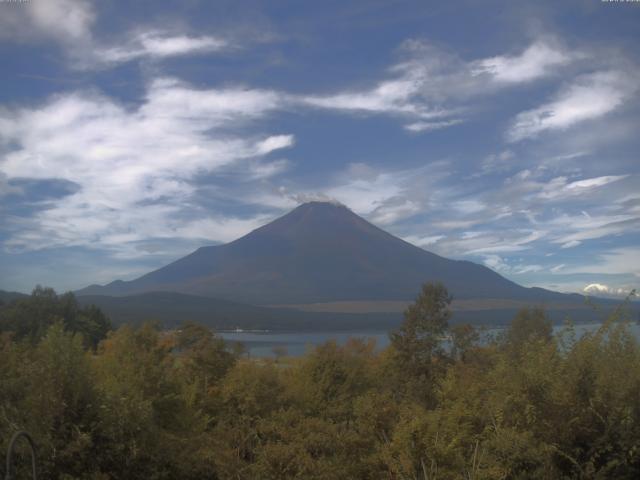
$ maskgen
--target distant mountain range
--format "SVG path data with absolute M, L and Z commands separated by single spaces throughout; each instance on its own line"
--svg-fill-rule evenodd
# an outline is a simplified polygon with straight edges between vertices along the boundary
M 374 226 L 344 206 L 323 202 L 310 202 L 302 205 L 280 218 L 228 244 L 204 247 L 166 266 L 131 281 L 116 281 L 104 286 L 94 285 L 78 291 L 78 295 L 122 296 L 159 291 L 175 292 L 256 305 L 294 305 L 304 310 L 304 305 L 331 302 L 351 302 L 412 301 L 425 281 L 442 281 L 456 299 L 497 299 L 527 302 L 542 302 L 583 303 L 583 297 L 558 293 L 538 288 L 525 288 L 501 276 L 487 267 L 468 261 L 450 260 L 412 245 Z

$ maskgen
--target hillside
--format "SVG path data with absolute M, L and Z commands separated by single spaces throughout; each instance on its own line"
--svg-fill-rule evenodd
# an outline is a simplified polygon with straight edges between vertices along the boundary
M 164 328 L 175 328 L 185 321 L 194 321 L 218 330 L 242 329 L 247 330 L 311 331 L 352 331 L 389 330 L 397 327 L 402 319 L 400 305 L 394 305 L 389 308 L 363 313 L 358 308 L 349 310 L 346 306 L 316 305 L 316 310 L 293 308 L 267 308 L 205 297 L 169 292 L 152 292 L 128 296 L 107 296 L 93 295 L 77 297 L 81 305 L 96 305 L 104 311 L 114 324 L 140 324 L 145 321 L 159 321 Z M 454 302 L 452 324 L 463 323 L 490 325 L 507 325 L 525 302 L 517 302 L 510 304 L 483 305 L 479 302 Z M 601 321 L 614 305 L 604 304 L 601 313 L 581 305 L 550 304 L 547 309 L 550 319 L 555 323 L 560 323 L 569 316 L 579 322 Z
M 84 305 L 95 305 L 101 308 L 115 324 L 140 324 L 145 321 L 159 321 L 164 328 L 175 328 L 185 321 L 194 321 L 219 330 L 239 329 L 250 330 L 337 330 L 382 329 L 396 328 L 402 318 L 399 313 L 378 313 L 358 314 L 327 312 L 302 312 L 291 309 L 266 308 L 211 298 L 170 292 L 151 292 L 132 296 L 116 297 L 92 295 L 78 297 L 79 302 Z
M 5 304 L 21 298 L 26 298 L 27 296 L 28 295 L 22 293 L 16 292 L 12 292 L 8 291 L 0 290 L 0 304 L 5 303 Z

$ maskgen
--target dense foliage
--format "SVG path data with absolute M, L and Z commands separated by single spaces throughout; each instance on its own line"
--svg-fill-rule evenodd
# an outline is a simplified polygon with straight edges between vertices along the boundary
M 19 429 L 29 430 L 37 442 L 43 479 L 397 479 L 640 478 L 640 348 L 618 311 L 597 331 L 576 339 L 570 326 L 555 337 L 542 310 L 523 310 L 502 337 L 478 343 L 479 334 L 469 326 L 448 327 L 450 298 L 442 285 L 426 285 L 416 303 L 407 310 L 403 326 L 391 335 L 391 347 L 379 353 L 372 342 L 354 339 L 342 347 L 330 341 L 298 359 L 257 360 L 245 358 L 240 350 L 234 352 L 208 329 L 190 323 L 171 333 L 149 323 L 139 328 L 124 326 L 107 334 L 108 322 L 96 309 L 79 309 L 71 295 L 56 296 L 51 290 L 37 289 L 31 298 L 0 307 L 0 451 L 5 452 L 10 434 Z
M 81 334 L 84 343 L 95 348 L 100 341 L 104 339 L 111 328 L 111 324 L 108 318 L 96 306 L 81 307 L 71 292 L 58 296 L 53 289 L 37 286 L 30 297 L 18 299 L 6 305 L 0 302 L 0 332 L 8 332 L 16 342 L 25 339 L 32 344 L 38 343 L 46 333 L 49 328 L 56 323 L 61 323 L 65 330 Z

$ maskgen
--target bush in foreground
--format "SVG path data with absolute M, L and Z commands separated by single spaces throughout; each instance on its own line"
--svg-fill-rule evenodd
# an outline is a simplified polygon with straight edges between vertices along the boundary
M 576 338 L 569 326 L 555 337 L 542 310 L 522 310 L 503 336 L 479 345 L 477 332 L 469 326 L 449 328 L 448 294 L 442 285 L 426 285 L 416 303 L 407 310 L 405 325 L 392 335 L 391 347 L 378 353 L 373 343 L 355 339 L 342 346 L 329 342 L 298 359 L 250 360 L 235 354 L 208 329 L 191 324 L 176 332 L 163 332 L 151 323 L 136 329 L 125 326 L 110 332 L 94 349 L 84 327 L 76 327 L 62 315 L 44 323 L 33 321 L 35 305 L 7 305 L 0 310 L 0 448 L 5 449 L 11 433 L 22 428 L 33 433 L 40 452 L 42 477 L 57 479 L 204 479 L 351 479 L 640 478 L 640 347 L 618 311 L 595 332 Z M 18 310 L 24 312 L 37 334 L 26 330 L 19 334 L 6 327 L 20 321 Z M 450 338 L 454 348 L 443 349 L 443 338 Z

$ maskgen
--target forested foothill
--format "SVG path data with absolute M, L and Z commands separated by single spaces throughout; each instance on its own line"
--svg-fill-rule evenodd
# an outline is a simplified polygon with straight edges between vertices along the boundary
M 300 358 L 252 359 L 228 345 L 208 328 L 189 322 L 169 332 L 152 323 L 114 328 L 98 308 L 79 306 L 72 294 L 57 295 L 52 289 L 37 288 L 30 297 L 4 300 L 0 307 L 0 452 L 5 452 L 11 435 L 20 429 L 32 433 L 39 455 L 40 478 L 63 479 L 477 479 L 573 478 L 578 479 L 640 479 L 640 346 L 631 332 L 623 304 L 596 331 L 577 337 L 570 323 L 556 335 L 544 311 L 533 307 L 519 312 L 503 335 L 481 341 L 478 331 L 469 325 L 451 325 L 450 296 L 442 284 L 425 284 L 416 302 L 406 310 L 403 324 L 390 334 L 391 345 L 380 352 L 371 340 L 353 339 L 343 346 L 329 341 Z M 26 477 L 27 453 L 19 449 L 16 467 Z

